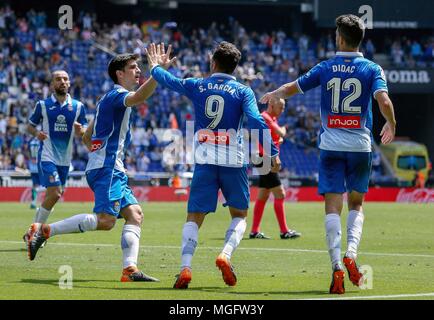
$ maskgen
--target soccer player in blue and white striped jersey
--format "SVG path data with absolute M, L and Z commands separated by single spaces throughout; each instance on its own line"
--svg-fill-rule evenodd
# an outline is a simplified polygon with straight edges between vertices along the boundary
M 128 180 L 123 162 L 125 149 L 130 141 L 130 120 L 131 108 L 144 102 L 155 90 L 157 83 L 151 77 L 142 84 L 138 89 L 134 91 L 139 82 L 141 72 L 138 64 L 139 56 L 135 54 L 122 54 L 115 57 L 110 61 L 108 69 L 109 75 L 115 84 L 113 88 L 103 96 L 97 104 L 97 113 L 83 137 L 83 141 L 90 151 L 86 172 L 86 179 L 95 196 L 94 214 L 83 213 L 49 225 L 45 224 L 36 224 L 32 225 L 33 232 L 29 247 L 29 257 L 33 261 L 42 241 L 55 235 L 100 230 L 112 230 L 118 218 L 125 218 L 125 223 L 122 233 L 121 244 L 123 255 L 123 268 L 121 282 L 142 281 L 157 281 L 159 280 L 147 275 L 138 269 L 137 264 L 143 214 L 141 208 L 132 191 L 127 184 Z M 166 68 L 174 61 L 168 59 L 170 52 L 170 46 L 163 64 Z
M 381 112 L 386 121 L 380 135 L 382 143 L 387 144 L 394 140 L 396 124 L 393 105 L 388 95 L 388 90 L 384 72 L 380 66 L 364 57 L 359 48 L 364 36 L 365 28 L 362 20 L 354 15 L 341 15 L 336 20 L 336 43 L 338 50 L 335 57 L 320 63 L 295 81 L 284 85 L 272 92 L 265 94 L 260 101 L 264 103 L 275 99 L 288 98 L 297 93 L 302 93 L 321 85 L 321 106 L 320 111 L 322 126 L 319 135 L 320 160 L 319 167 L 319 193 L 325 197 L 325 221 L 326 237 L 333 273 L 330 294 L 341 294 L 345 293 L 343 267 L 341 261 L 341 224 L 340 217 L 343 206 L 343 194 L 348 191 L 347 249 L 343 260 L 351 281 L 355 285 L 360 286 L 363 281 L 363 277 L 356 264 L 357 253 L 361 237 L 364 218 L 362 206 L 364 196 L 368 189 L 371 168 L 372 132 L 372 96 L 377 100 Z
M 74 135 L 82 136 L 86 128 L 87 122 L 86 118 L 85 107 L 83 103 L 72 98 L 68 93 L 70 82 L 68 72 L 61 70 L 57 70 L 52 73 L 51 87 L 54 91 L 52 95 L 46 99 L 38 101 L 29 120 L 28 128 L 28 132 L 40 141 L 38 155 L 38 168 L 40 181 L 41 185 L 47 188 L 45 198 L 41 205 L 37 210 L 34 220 L 35 223 L 45 223 L 53 209 L 54 205 L 58 202 L 64 190 L 68 175 L 72 157 L 73 143 L 73 139 Z M 37 130 L 39 125 L 41 125 L 41 130 Z M 26 242 L 27 234 L 23 237 Z
M 232 254 L 239 245 L 246 228 L 246 220 L 250 198 L 246 164 L 246 153 L 243 147 L 243 118 L 247 119 L 249 128 L 258 131 L 261 145 L 268 146 L 266 154 L 271 160 L 272 170 L 276 172 L 281 168 L 278 150 L 271 140 L 271 133 L 259 111 L 253 90 L 237 81 L 232 74 L 241 58 L 241 54 L 234 44 L 223 41 L 217 45 L 210 60 L 211 76 L 204 78 L 179 79 L 161 67 L 160 45 L 151 44 L 147 53 L 152 75 L 159 84 L 188 97 L 193 103 L 195 111 L 194 142 L 195 167 L 189 195 L 187 219 L 182 231 L 181 258 L 181 270 L 173 287 L 177 289 L 186 289 L 192 278 L 191 263 L 197 245 L 199 229 L 208 213 L 216 211 L 219 188 L 223 192 L 232 220 L 226 232 L 224 245 L 215 262 L 222 273 L 223 279 L 227 285 L 234 286 L 237 281 L 231 262 Z

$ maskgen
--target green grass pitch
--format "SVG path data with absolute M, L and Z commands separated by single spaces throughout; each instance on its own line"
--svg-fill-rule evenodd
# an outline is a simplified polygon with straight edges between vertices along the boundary
M 200 231 L 198 248 L 193 260 L 193 279 L 188 290 L 173 290 L 172 285 L 179 268 L 181 231 L 186 215 L 186 203 L 143 203 L 142 207 L 145 215 L 142 231 L 139 266 L 144 272 L 161 279 L 160 283 L 123 283 L 119 281 L 122 267 L 120 241 L 120 235 L 123 221 L 119 220 L 115 228 L 108 232 L 102 231 L 52 237 L 33 262 L 28 260 L 25 246 L 21 238 L 35 215 L 27 204 L 1 203 L 0 208 L 0 299 L 149 299 L 164 300 L 168 299 L 221 300 L 268 299 L 364 298 L 369 299 L 434 299 L 434 204 L 366 203 L 365 208 L 365 221 L 358 263 L 372 267 L 372 289 L 362 290 L 352 285 L 347 277 L 345 284 L 347 293 L 343 296 L 328 295 L 331 276 L 331 270 L 325 242 L 323 210 L 323 203 L 312 203 L 286 204 L 288 225 L 303 233 L 301 238 L 294 240 L 280 240 L 276 220 L 272 208 L 272 203 L 268 203 L 262 225 L 262 231 L 274 238 L 270 240 L 248 240 L 248 234 L 251 223 L 251 209 L 245 237 L 232 259 L 238 278 L 238 283 L 234 288 L 225 285 L 215 264 L 215 259 L 223 245 L 223 238 L 230 221 L 228 211 L 220 205 L 217 212 L 208 216 Z M 92 211 L 92 203 L 75 204 L 59 203 L 48 221 L 53 222 L 75 214 Z M 62 275 L 58 269 L 64 265 L 72 266 L 73 275 L 72 289 L 61 289 L 58 282 Z M 343 248 L 346 240 L 346 211 L 342 218 Z

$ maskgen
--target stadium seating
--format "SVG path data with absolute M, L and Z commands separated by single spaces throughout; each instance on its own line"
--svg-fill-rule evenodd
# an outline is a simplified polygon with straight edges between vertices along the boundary
M 97 100 L 104 92 L 104 86 L 107 81 L 107 66 L 111 56 L 104 51 L 93 47 L 94 41 L 100 41 L 98 36 L 88 40 L 78 29 L 73 40 L 60 33 L 58 28 L 38 28 L 37 32 L 29 30 L 25 32 L 19 29 L 14 30 L 12 35 L 18 42 L 21 62 L 24 67 L 26 55 L 36 60 L 40 56 L 48 63 L 56 51 L 60 54 L 60 60 L 55 64 L 50 64 L 51 69 L 62 68 L 68 72 L 72 83 L 71 92 L 87 104 L 90 114 L 94 113 Z M 307 48 L 302 53 L 297 39 L 284 36 L 280 41 L 280 53 L 273 56 L 271 48 L 263 41 L 249 41 L 249 50 L 245 59 L 253 61 L 255 72 L 261 69 L 262 78 L 254 76 L 250 84 L 258 96 L 264 93 L 263 86 L 267 81 L 270 85 L 268 90 L 294 80 L 300 73 L 318 62 L 316 51 L 318 42 L 310 40 Z M 317 172 L 318 153 L 310 141 L 302 141 L 312 136 L 312 130 L 318 130 L 318 125 L 313 128 L 300 125 L 300 119 L 309 111 L 317 123 L 320 100 L 320 89 L 316 88 L 303 95 L 296 95 L 287 104 L 287 110 L 292 111 L 292 116 L 285 114 L 281 116 L 281 124 L 295 130 L 295 140 L 288 136 L 281 148 L 282 166 L 299 176 L 308 177 L 314 176 Z M 168 114 L 175 113 L 181 130 L 185 130 L 185 121 L 193 114 L 190 102 L 180 98 L 179 94 L 158 87 L 154 95 L 140 111 L 135 110 L 132 117 L 133 127 L 170 128 Z M 193 67 L 184 69 L 171 69 L 178 77 L 191 76 L 191 71 L 196 65 L 202 75 L 206 75 L 208 71 L 207 55 L 210 48 L 204 44 L 199 53 L 191 56 Z M 115 41 L 119 48 L 125 48 L 129 51 L 137 50 L 127 34 L 123 34 L 120 30 L 122 26 L 114 26 L 112 31 L 120 40 Z M 191 43 L 185 41 L 179 43 L 175 53 L 182 60 L 192 48 Z M 42 97 L 40 91 L 36 94 L 30 92 L 26 103 L 28 110 L 26 118 L 35 102 Z M 86 156 L 78 153 L 76 146 L 74 152 L 74 163 L 77 169 L 82 169 Z M 275 59 L 278 63 L 255 64 L 256 58 L 264 52 L 266 58 Z M 158 159 L 149 164 L 148 171 L 164 171 L 164 166 Z M 294 62 L 294 72 L 279 69 L 279 64 L 288 61 Z M 45 74 L 23 69 L 23 74 L 28 74 L 33 82 Z M 7 132 L 3 148 L 6 153 L 12 153 L 10 149 L 11 133 Z M 156 29 L 150 35 L 153 41 L 158 41 L 162 34 L 162 30 Z M 41 36 L 48 40 L 49 50 L 41 49 Z M 138 155 L 136 151 L 130 148 L 129 152 L 132 156 L 132 166 Z M 303 114 L 297 114 L 300 106 L 304 106 Z M 110 41 L 98 44 L 109 47 Z M 244 80 L 244 74 L 237 74 L 238 78 Z M 82 85 L 75 83 L 75 79 L 81 79 Z M 30 44 L 32 49 L 23 49 Z M 27 141 L 28 137 L 24 135 L 23 141 Z M 9 94 L 13 93 L 11 88 Z

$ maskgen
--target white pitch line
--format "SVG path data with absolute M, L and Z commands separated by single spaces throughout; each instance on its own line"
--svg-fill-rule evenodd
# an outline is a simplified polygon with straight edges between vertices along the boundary
M 315 298 L 299 299 L 295 299 L 298 300 L 349 300 L 370 299 L 387 299 L 400 298 L 421 297 L 434 297 L 434 292 L 430 293 L 409 294 L 386 295 L 366 296 L 355 296 L 349 297 L 329 298 Z
M 300 253 L 304 252 L 309 253 L 329 253 L 325 250 L 304 249 L 290 248 L 257 248 L 241 247 L 236 250 L 258 251 L 283 252 L 291 252 Z M 434 255 L 422 254 L 414 254 L 392 253 L 383 253 L 363 252 L 358 253 L 363 255 L 382 256 L 408 257 L 434 258 Z M 101 244 L 79 243 L 56 243 L 50 242 L 50 245 L 69 246 L 83 246 L 106 247 L 120 247 L 116 244 Z M 180 249 L 180 246 L 161 246 L 141 245 L 141 248 L 147 248 L 151 249 L 155 248 L 170 249 Z M 0 243 L 11 244 L 25 244 L 20 241 L 8 241 L 0 240 Z M 198 249 L 221 250 L 221 247 L 198 247 Z

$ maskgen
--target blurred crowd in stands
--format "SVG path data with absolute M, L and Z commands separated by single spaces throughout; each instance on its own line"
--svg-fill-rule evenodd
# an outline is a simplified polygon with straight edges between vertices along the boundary
M 27 145 L 29 137 L 26 133 L 27 121 L 37 100 L 47 97 L 50 93 L 49 83 L 51 70 L 62 69 L 68 71 L 71 81 L 70 95 L 86 104 L 89 120 L 94 116 L 97 100 L 114 85 L 107 75 L 106 66 L 114 53 L 134 52 L 144 56 L 144 49 L 150 41 L 171 43 L 178 62 L 170 71 L 180 77 L 200 77 L 209 75 L 209 57 L 216 42 L 224 40 L 233 42 L 242 50 L 243 58 L 235 74 L 238 79 L 253 88 L 258 99 L 266 92 L 295 79 L 321 60 L 331 57 L 335 52 L 334 32 L 316 39 L 303 34 L 287 34 L 279 29 L 268 34 L 245 30 L 235 19 L 229 17 L 226 24 L 212 23 L 204 28 L 184 30 L 174 22 L 146 21 L 139 25 L 128 22 L 112 26 L 100 22 L 94 14 L 81 12 L 72 30 L 65 31 L 47 27 L 46 17 L 43 12 L 28 11 L 25 16 L 18 16 L 7 6 L 0 9 L 0 170 L 26 170 L 29 153 Z M 164 144 L 157 133 L 159 128 L 185 129 L 186 120 L 194 120 L 192 105 L 188 99 L 168 90 L 158 87 L 154 95 L 145 103 L 135 108 L 132 117 L 132 140 L 125 162 L 128 171 L 149 171 L 192 170 L 191 166 L 175 166 L 172 159 L 163 155 Z M 317 134 L 320 127 L 319 110 L 320 92 L 315 91 L 288 101 L 285 112 L 280 119 L 280 123 L 288 128 L 285 143 L 292 144 L 300 154 L 316 152 Z M 430 38 L 423 42 L 403 38 L 390 44 L 390 62 L 397 66 L 432 63 L 434 55 L 434 41 Z M 73 166 L 76 171 L 84 170 L 87 159 L 87 150 L 77 139 L 74 147 Z M 363 47 L 363 51 L 368 58 L 373 59 L 376 52 L 375 45 L 368 38 Z M 313 165 L 303 171 L 307 176 L 318 169 Z M 143 71 L 142 80 L 150 73 Z M 144 59 L 143 70 L 146 70 L 146 59 Z

